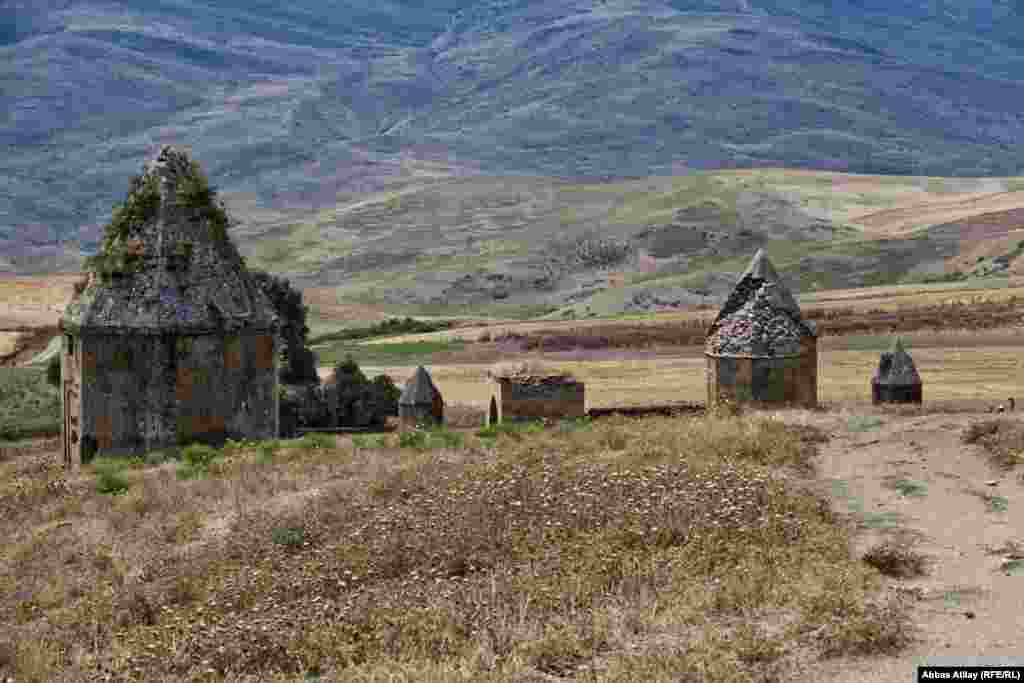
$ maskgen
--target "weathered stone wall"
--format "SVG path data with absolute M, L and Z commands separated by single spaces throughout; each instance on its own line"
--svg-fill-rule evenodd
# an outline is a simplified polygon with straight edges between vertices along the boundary
M 707 400 L 710 405 L 726 400 L 742 403 L 754 403 L 768 405 L 786 405 L 812 407 L 817 406 L 817 365 L 816 338 L 808 337 L 801 340 L 801 355 L 784 357 L 744 357 L 707 355 Z
M 906 385 L 883 384 L 876 381 L 872 381 L 872 404 L 893 403 L 915 403 L 919 404 L 923 402 L 923 389 L 920 383 L 916 384 Z
M 546 418 L 553 419 L 583 417 L 586 413 L 584 384 L 580 382 L 538 382 L 522 383 L 506 379 L 496 379 L 493 390 L 498 414 L 497 421 L 513 421 Z
M 255 334 L 182 336 L 148 335 L 86 334 L 81 340 L 81 444 L 73 459 L 89 460 L 93 443 L 98 455 L 126 454 L 197 441 L 218 441 L 228 438 L 275 438 L 278 430 L 276 359 L 275 341 L 271 332 Z

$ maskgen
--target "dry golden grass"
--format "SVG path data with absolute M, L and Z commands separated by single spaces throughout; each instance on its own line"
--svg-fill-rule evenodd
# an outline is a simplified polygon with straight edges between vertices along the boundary
M 983 187 L 978 187 L 975 179 L 932 178 L 926 177 L 901 177 L 800 171 L 791 169 L 757 169 L 722 172 L 719 177 L 764 178 L 776 192 L 792 191 L 805 209 L 827 217 L 838 223 L 859 227 L 869 236 L 882 238 L 898 236 L 920 228 L 959 220 L 980 214 L 1024 208 L 1024 191 L 1006 191 L 1006 178 L 982 178 Z
M 896 651 L 911 639 L 904 604 L 876 602 L 881 576 L 851 554 L 848 532 L 820 499 L 791 487 L 792 475 L 809 465 L 812 444 L 773 419 L 713 416 L 695 419 L 616 419 L 562 424 L 555 429 L 513 428 L 488 437 L 441 431 L 353 439 L 311 434 L 297 442 L 232 445 L 208 462 L 200 448 L 191 460 L 206 462 L 202 476 L 176 477 L 178 464 L 107 463 L 67 479 L 40 454 L 20 457 L 0 472 L 0 530 L 6 541 L 0 553 L 0 674 L 21 681 L 81 681 L 108 674 L 115 680 L 208 681 L 300 681 L 314 673 L 326 680 L 490 681 L 500 683 L 546 680 L 760 682 L 776 681 L 817 658 Z M 127 480 L 128 490 L 120 495 L 101 494 L 103 468 Z
M 680 349 L 677 356 L 650 359 L 589 361 L 566 360 L 553 353 L 539 358 L 551 358 L 585 384 L 588 408 L 667 403 L 681 401 L 704 401 L 706 397 L 705 360 L 700 349 Z M 1024 359 L 1018 346 L 944 347 L 918 348 L 908 345 L 922 378 L 925 401 L 1003 401 L 1009 396 L 1020 396 L 1020 387 L 1024 386 Z M 870 381 L 879 361 L 879 350 L 826 350 L 819 350 L 819 400 L 833 404 L 870 404 Z M 486 407 L 489 396 L 485 365 L 434 365 L 428 368 L 446 403 Z M 368 367 L 363 370 L 369 374 L 385 373 L 401 386 L 413 373 L 413 367 Z
M 21 333 L 15 332 L 0 332 L 0 357 L 8 355 L 14 352 L 17 348 L 17 341 L 21 335 Z
M 0 277 L 0 329 L 49 326 L 55 325 L 64 308 L 71 299 L 75 282 L 81 279 L 81 274 L 58 274 L 45 276 Z

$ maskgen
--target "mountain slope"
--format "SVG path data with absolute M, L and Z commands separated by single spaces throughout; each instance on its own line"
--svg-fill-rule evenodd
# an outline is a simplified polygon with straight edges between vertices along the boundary
M 742 0 L 551 0 L 448 0 L 428 3 L 301 0 L 297 2 L 183 0 L 96 2 L 92 0 L 0 1 L 0 178 L 0 267 L 18 271 L 71 267 L 97 240 L 99 227 L 146 156 L 167 141 L 189 146 L 249 227 L 245 234 L 271 234 L 272 223 L 304 221 L 329 207 L 424 177 L 488 173 L 572 178 L 639 177 L 697 169 L 776 166 L 938 176 L 1015 175 L 1024 165 L 1024 152 L 1012 143 L 1024 134 L 1023 13 L 1009 2 Z

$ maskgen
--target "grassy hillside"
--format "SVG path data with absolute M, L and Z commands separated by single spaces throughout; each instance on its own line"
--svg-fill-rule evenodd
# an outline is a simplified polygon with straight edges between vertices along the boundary
M 764 246 L 791 286 L 804 293 L 829 289 L 987 276 L 992 286 L 1018 266 L 1017 234 L 1024 197 L 1018 178 L 954 178 L 861 175 L 780 168 L 667 176 L 619 182 L 581 183 L 534 177 L 440 177 L 412 180 L 391 190 L 372 193 L 322 209 L 309 218 L 253 220 L 235 233 L 251 265 L 289 274 L 305 287 L 316 287 L 318 307 L 346 304 L 383 305 L 395 312 L 441 314 L 455 303 L 463 314 L 510 316 L 550 313 L 583 317 L 715 302 L 727 292 L 756 249 Z
M 292 3 L 286 8 L 264 3 L 145 3 L 133 0 L 114 6 L 87 1 L 19 6 L 17 22 L 0 22 L 0 138 L 5 146 L 0 165 L 8 190 L 0 200 L 0 265 L 14 271 L 44 271 L 76 264 L 79 247 L 93 248 L 102 222 L 141 161 L 164 141 L 188 145 L 226 194 L 249 209 L 242 217 L 309 222 L 323 210 L 444 174 L 521 175 L 570 179 L 667 175 L 685 169 L 779 166 L 938 176 L 1014 176 L 1024 161 L 1014 141 L 1022 136 L 1020 11 L 1001 3 L 974 3 L 970 8 L 939 0 L 878 5 L 855 2 L 665 0 L 531 3 L 509 0 L 363 3 L 352 0 Z M 351 245 L 340 235 L 336 245 L 315 247 L 309 261 L 344 258 Z M 290 252 L 269 251 L 263 256 L 288 260 Z

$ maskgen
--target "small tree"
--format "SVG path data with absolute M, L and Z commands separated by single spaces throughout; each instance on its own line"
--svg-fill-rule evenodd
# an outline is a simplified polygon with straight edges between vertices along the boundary
M 287 279 L 280 278 L 263 271 L 252 271 L 257 283 L 270 301 L 281 320 L 279 335 L 282 342 L 282 362 L 280 368 L 280 381 L 286 384 L 296 384 L 317 383 L 319 380 L 316 369 L 316 355 L 306 347 L 309 329 L 306 323 L 307 309 L 302 300 L 302 293 L 291 285 Z
M 386 421 L 387 416 L 397 415 L 398 409 L 397 402 L 401 392 L 387 375 L 379 375 L 371 381 L 365 375 L 354 360 L 349 356 L 335 367 L 333 374 L 324 387 L 323 394 L 332 427 L 355 427 L 382 426 Z

